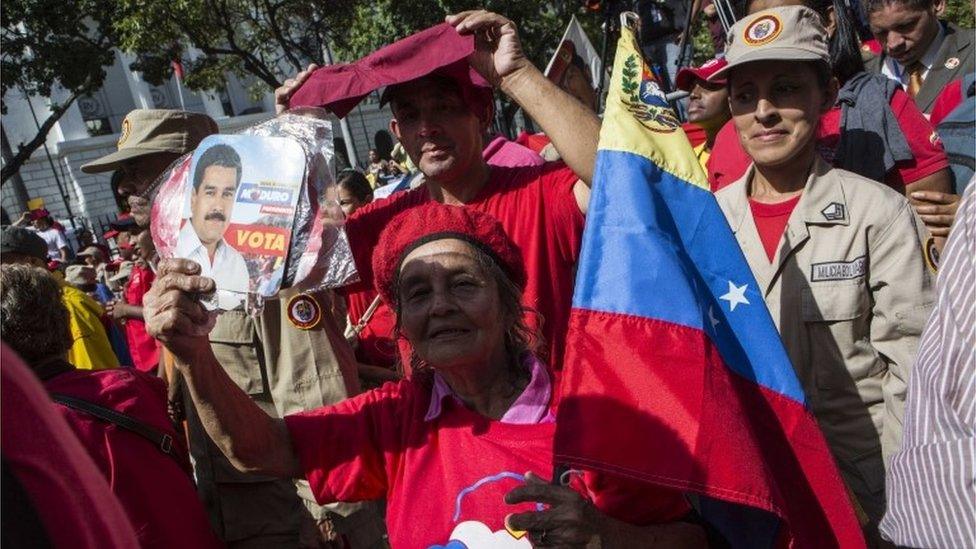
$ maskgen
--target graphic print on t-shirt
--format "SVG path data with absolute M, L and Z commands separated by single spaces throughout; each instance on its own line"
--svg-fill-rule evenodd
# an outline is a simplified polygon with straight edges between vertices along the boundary
M 532 545 L 524 531 L 513 531 L 502 525 L 500 529 L 495 530 L 478 520 L 467 520 L 457 523 L 464 514 L 464 501 L 468 496 L 477 497 L 476 493 L 483 487 L 489 484 L 507 480 L 524 483 L 526 479 L 524 475 L 507 471 L 481 478 L 469 486 L 459 491 L 455 499 L 455 508 L 452 520 L 456 525 L 445 544 L 430 545 L 428 549 L 530 549 Z M 540 503 L 536 503 L 536 509 L 541 512 L 545 507 Z M 499 504 L 504 505 L 503 501 Z

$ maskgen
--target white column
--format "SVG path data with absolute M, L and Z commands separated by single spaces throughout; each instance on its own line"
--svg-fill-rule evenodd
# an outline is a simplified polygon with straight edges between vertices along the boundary
M 79 139 L 83 139 L 89 137 L 88 130 L 76 100 L 68 108 L 57 122 L 55 130 L 59 135 L 58 141 L 67 141 Z M 58 87 L 52 89 L 51 104 L 61 104 L 69 98 L 70 94 L 62 88 Z
M 224 109 L 219 97 L 217 90 L 203 90 L 195 93 L 201 98 L 206 114 L 214 119 L 225 118 L 228 116 Z M 187 53 L 191 60 L 195 60 L 203 54 L 197 48 L 189 47 Z
M 267 93 L 262 97 L 262 105 L 266 112 L 273 114 L 275 114 L 276 110 L 276 104 L 275 97 L 273 92 Z
M 150 88 L 147 82 L 143 80 L 140 72 L 131 70 L 128 67 L 135 61 L 135 57 L 129 54 L 118 52 L 119 57 L 124 69 L 123 74 L 128 85 L 136 108 L 149 109 L 155 108 Z
M 214 119 L 225 118 L 227 117 L 222 104 L 215 90 L 205 90 L 196 93 L 202 100 L 206 114 Z

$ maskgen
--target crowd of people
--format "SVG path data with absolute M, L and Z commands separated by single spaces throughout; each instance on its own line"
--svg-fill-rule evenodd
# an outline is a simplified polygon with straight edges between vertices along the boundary
M 86 547 L 696 547 L 727 544 L 687 493 L 596 471 L 557 472 L 552 447 L 574 287 L 600 136 L 599 99 L 579 58 L 548 78 L 524 56 L 516 26 L 502 15 L 474 10 L 446 17 L 450 31 L 374 52 L 371 61 L 415 59 L 381 94 L 393 111 L 389 129 L 399 142 L 391 160 L 371 149 L 367 171 L 344 170 L 336 176 L 336 198 L 360 280 L 336 290 L 284 289 L 255 314 L 236 304 L 214 315 L 202 305 L 220 275 L 220 234 L 179 259 L 159 259 L 152 238 L 151 190 L 173 163 L 218 129 L 209 116 L 181 111 L 139 109 L 127 114 L 117 151 L 81 167 L 87 173 L 113 172 L 114 185 L 129 207 L 102 237 L 115 241 L 111 250 L 88 235 L 76 258 L 47 210 L 29 211 L 1 233 L 0 326 L 3 336 L 3 538 L 16 544 Z M 941 130 L 943 121 L 973 121 L 973 32 L 939 20 L 944 0 L 861 0 L 878 53 L 866 62 L 853 8 L 842 0 L 751 0 L 728 34 L 721 57 L 665 76 L 689 96 L 683 107 L 696 157 L 740 246 L 843 479 L 868 546 L 963 547 L 976 543 L 976 336 L 976 202 L 971 165 L 946 152 L 972 136 Z M 492 130 L 495 92 L 507 94 L 543 131 L 510 140 Z M 279 114 L 305 84 L 328 88 L 332 67 L 308 67 L 275 91 Z M 424 52 L 460 37 L 474 35 L 474 54 L 445 63 Z M 648 55 L 670 56 L 674 28 L 661 35 Z M 193 215 L 202 219 L 224 210 L 212 204 Z M 315 313 L 296 320 L 293 301 Z

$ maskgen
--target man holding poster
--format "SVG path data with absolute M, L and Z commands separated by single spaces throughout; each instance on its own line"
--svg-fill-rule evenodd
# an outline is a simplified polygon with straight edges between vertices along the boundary
M 201 266 L 202 274 L 216 281 L 218 306 L 225 310 L 234 309 L 240 304 L 249 288 L 249 276 L 247 266 L 241 253 L 224 241 L 224 235 L 229 223 L 242 173 L 241 158 L 232 146 L 225 144 L 217 144 L 204 151 L 199 157 L 193 176 L 193 189 L 190 195 L 190 216 L 180 232 L 176 252 L 177 256 L 193 260 Z

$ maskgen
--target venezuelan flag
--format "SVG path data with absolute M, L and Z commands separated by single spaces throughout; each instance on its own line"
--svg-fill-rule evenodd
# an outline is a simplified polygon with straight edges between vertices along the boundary
M 618 44 L 602 130 L 571 316 L 558 412 L 555 457 L 557 463 L 607 472 L 704 496 L 704 501 L 730 502 L 771 513 L 772 527 L 761 533 L 774 542 L 796 547 L 864 547 L 864 541 L 850 499 L 798 381 L 755 280 L 713 195 L 685 136 L 640 56 L 632 29 L 624 23 Z M 751 524 L 740 524 L 740 540 Z

